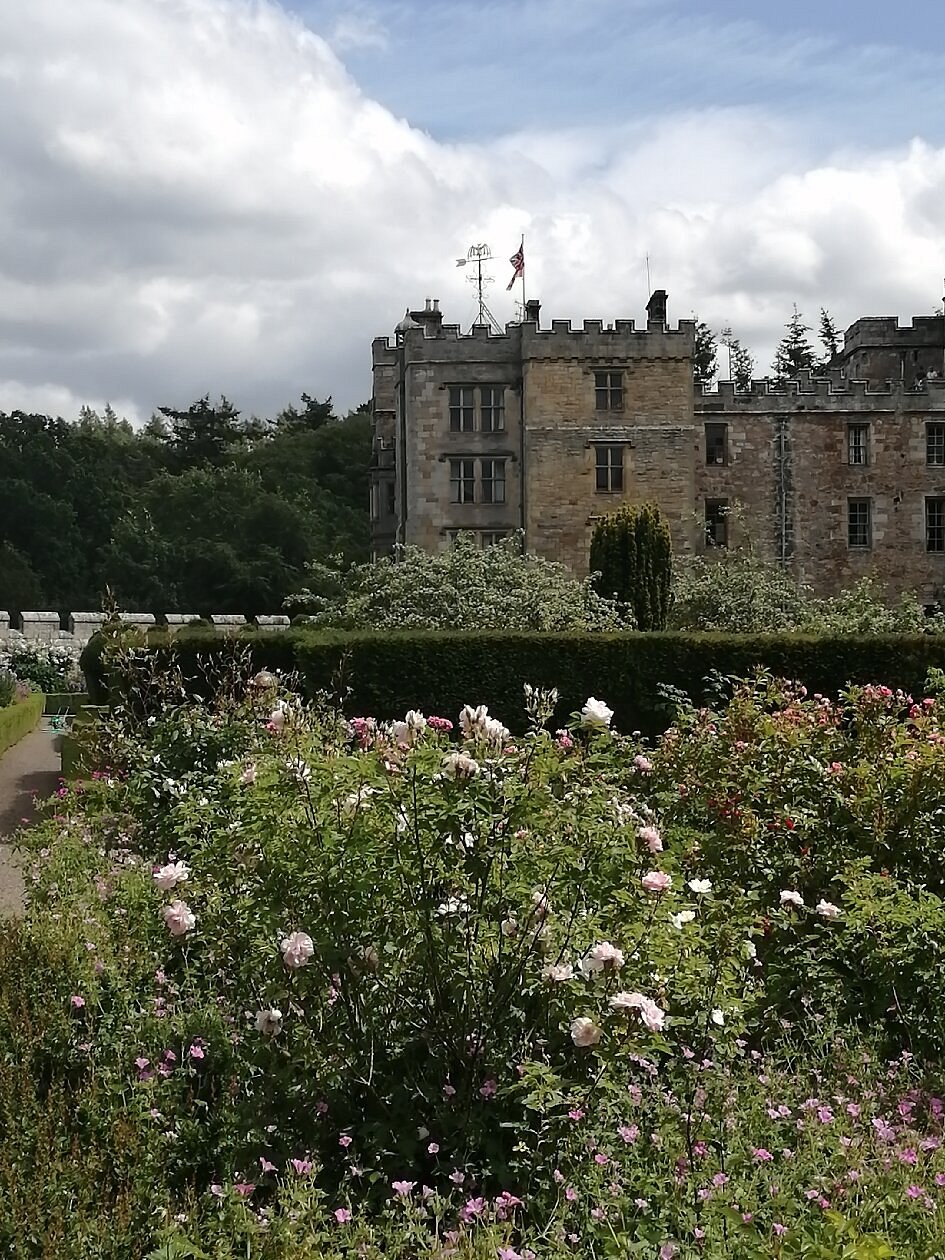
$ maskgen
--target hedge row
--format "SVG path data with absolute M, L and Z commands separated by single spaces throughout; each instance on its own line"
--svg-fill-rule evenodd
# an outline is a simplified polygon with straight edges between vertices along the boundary
M 706 678 L 714 671 L 727 676 L 744 676 L 758 665 L 804 683 L 812 691 L 834 694 L 850 682 L 875 682 L 920 693 L 930 666 L 945 669 L 945 636 L 863 636 L 741 635 L 669 633 L 582 634 L 478 633 L 333 633 L 293 630 L 280 635 L 248 635 L 228 640 L 213 634 L 151 644 L 153 651 L 179 662 L 192 693 L 207 695 L 222 661 L 236 650 L 250 649 L 253 667 L 299 674 L 305 694 L 327 691 L 342 703 L 345 712 L 389 719 L 413 708 L 454 718 L 463 703 L 484 703 L 513 729 L 523 726 L 523 683 L 559 688 L 560 698 L 556 716 L 562 721 L 592 694 L 614 707 L 618 729 L 654 734 L 665 728 L 670 712 L 660 687 L 668 684 L 700 702 L 706 694 Z M 93 701 L 102 702 L 109 697 L 100 659 L 100 644 L 92 641 L 82 659 Z
M 0 755 L 16 744 L 36 727 L 44 711 L 44 695 L 35 692 L 24 699 L 0 709 Z

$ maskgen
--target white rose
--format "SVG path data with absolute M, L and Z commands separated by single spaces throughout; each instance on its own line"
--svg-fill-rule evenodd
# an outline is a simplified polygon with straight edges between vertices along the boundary
M 471 779 L 479 774 L 480 768 L 477 762 L 466 754 L 459 752 L 452 752 L 445 757 L 442 764 L 447 773 L 458 780 Z
M 469 903 L 465 897 L 459 897 L 453 896 L 438 905 L 437 910 L 437 914 L 441 917 L 447 917 L 456 914 L 464 914 L 469 912 Z
M 257 1011 L 255 1019 L 255 1027 L 257 1031 L 266 1036 L 275 1036 L 282 1030 L 282 1012 L 277 1008 L 268 1008 Z
M 670 921 L 677 930 L 681 930 L 684 925 L 695 920 L 696 916 L 695 911 L 689 910 L 683 910 L 676 914 L 670 916 Z
M 608 942 L 601 942 L 593 946 L 581 963 L 581 970 L 585 977 L 592 977 L 595 973 L 615 971 L 622 967 L 624 962 L 624 957 L 621 951 Z
M 155 884 L 162 891 L 170 891 L 179 883 L 186 882 L 190 876 L 190 868 L 182 861 L 169 863 L 155 870 L 152 877 Z
M 688 886 L 691 891 L 697 895 L 711 893 L 713 885 L 710 879 L 693 879 L 688 882 Z
M 834 919 L 840 915 L 840 908 L 834 904 L 822 899 L 816 906 L 816 913 L 825 918 Z
M 176 899 L 163 909 L 162 914 L 166 925 L 172 936 L 182 936 L 194 929 L 196 921 L 195 917 L 188 904 L 178 899 Z
M 574 978 L 574 970 L 572 964 L 554 964 L 546 966 L 541 973 L 543 979 L 552 983 L 558 983 L 570 981 Z
M 638 1012 L 642 1023 L 651 1031 L 661 1031 L 664 1025 L 665 1013 L 653 1000 L 637 992 L 621 992 L 614 995 L 610 1000 L 609 1004 L 612 1010 L 619 1013 L 628 1013 L 634 1009 Z
M 710 1018 L 713 1023 L 718 1026 L 723 1026 L 725 1021 L 724 1012 L 719 1008 L 714 1008 L 710 1014 Z
M 604 702 L 590 696 L 581 710 L 581 725 L 587 728 L 604 729 L 609 729 L 614 712 Z
M 570 1032 L 573 1043 L 580 1048 L 588 1048 L 597 1044 L 601 1039 L 602 1031 L 594 1021 L 587 1017 L 578 1017 L 573 1020 L 570 1027 Z
M 805 904 L 803 898 L 800 893 L 794 890 L 782 890 L 780 893 L 780 902 L 781 906 L 792 905 L 800 909 Z
M 311 937 L 306 933 L 299 931 L 295 931 L 282 941 L 280 946 L 285 966 L 291 970 L 299 969 L 310 961 L 314 954 L 314 944 Z

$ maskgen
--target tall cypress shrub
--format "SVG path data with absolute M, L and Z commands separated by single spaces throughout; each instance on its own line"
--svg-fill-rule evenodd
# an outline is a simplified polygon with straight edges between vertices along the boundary
M 672 569 L 672 552 L 670 531 L 657 506 L 648 503 L 640 507 L 626 506 L 599 521 L 595 527 L 590 546 L 590 569 L 598 574 L 593 583 L 600 595 L 618 600 L 632 607 L 639 630 L 665 630 L 668 615 Z

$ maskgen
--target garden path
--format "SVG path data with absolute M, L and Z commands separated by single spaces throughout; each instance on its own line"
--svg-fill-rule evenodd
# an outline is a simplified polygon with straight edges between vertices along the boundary
M 22 908 L 23 879 L 10 844 L 15 833 L 25 822 L 32 821 L 36 814 L 34 799 L 41 801 L 52 795 L 58 785 L 60 766 L 57 734 L 43 724 L 0 757 L 0 915 L 14 914 Z

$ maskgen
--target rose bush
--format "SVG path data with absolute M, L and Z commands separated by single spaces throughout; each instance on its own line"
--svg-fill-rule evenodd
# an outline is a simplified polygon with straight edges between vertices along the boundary
M 29 916 L 8 934 L 0 1019 L 13 1051 L 0 1070 L 0 1121 L 13 1136 L 0 1160 L 0 1243 L 71 1197 L 58 1163 L 34 1176 L 16 1089 L 58 1089 L 68 1129 L 98 1169 L 109 1146 L 123 1152 L 93 1210 L 69 1221 L 108 1220 L 88 1254 L 136 1254 L 164 1239 L 169 1254 L 206 1254 L 520 1257 L 590 1253 L 711 1258 L 835 1254 L 932 1256 L 945 1239 L 943 1105 L 919 1060 L 901 1052 L 929 1001 L 942 913 L 937 891 L 917 888 L 933 843 L 924 792 L 933 792 L 938 710 L 865 694 L 830 705 L 769 679 L 744 684 L 718 714 L 686 712 L 655 750 L 613 732 L 608 705 L 592 697 L 565 730 L 545 730 L 554 698 L 529 689 L 530 731 L 513 739 L 500 719 L 471 703 L 453 720 L 411 712 L 392 725 L 341 717 L 246 675 L 206 706 L 184 702 L 169 680 L 144 679 L 142 701 L 95 730 L 100 776 L 60 796 L 54 818 L 28 834 Z M 862 822 L 872 807 L 848 792 L 841 809 L 823 788 L 827 753 L 854 766 L 862 743 L 889 785 L 917 748 L 923 769 L 913 809 L 920 851 L 885 875 L 874 868 L 889 851 Z M 909 990 L 865 1032 L 834 999 L 854 967 L 876 1010 L 906 963 Z M 805 856 L 793 835 L 802 826 L 818 847 Z

